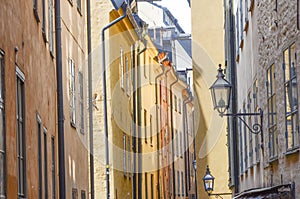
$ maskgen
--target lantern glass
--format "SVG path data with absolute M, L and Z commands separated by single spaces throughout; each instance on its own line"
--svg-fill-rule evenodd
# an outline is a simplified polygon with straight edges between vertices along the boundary
M 204 188 L 207 193 L 211 193 L 213 191 L 214 185 L 214 179 L 215 179 L 210 173 L 209 167 L 207 165 L 206 172 L 206 173 L 204 177 L 203 178 Z
M 219 74 L 217 75 L 217 79 L 210 88 L 211 92 L 212 99 L 214 107 L 219 113 L 223 113 L 227 110 L 229 106 L 231 90 L 232 86 L 231 85 L 224 77 L 223 71 L 220 67 L 219 69 Z

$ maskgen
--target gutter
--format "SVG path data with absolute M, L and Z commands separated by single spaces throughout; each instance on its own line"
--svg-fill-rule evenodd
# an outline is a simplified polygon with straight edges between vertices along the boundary
M 90 150 L 90 185 L 91 199 L 94 199 L 94 160 L 93 131 L 93 113 L 92 84 L 92 66 L 91 47 L 91 19 L 90 0 L 86 0 L 87 8 L 87 32 L 88 58 L 88 88 L 89 108 L 89 130 Z
M 58 123 L 58 145 L 59 167 L 59 197 L 60 199 L 64 199 L 66 198 L 65 175 L 65 154 L 64 145 L 65 147 L 64 138 L 64 123 L 63 90 L 62 68 L 62 50 L 61 23 L 61 11 L 60 0 L 55 0 L 55 15 L 56 47 L 56 63 L 57 71 L 56 69 L 57 81 L 57 101 Z
M 176 183 L 175 176 L 175 166 L 174 149 L 174 134 L 173 117 L 173 111 L 172 109 L 173 105 L 173 101 L 172 92 L 173 94 L 172 88 L 178 81 L 179 79 L 177 73 L 175 72 L 173 67 L 172 66 L 173 70 L 173 71 L 176 77 L 176 79 L 170 86 L 170 90 L 171 94 L 170 99 L 170 105 L 171 109 L 170 113 L 171 125 L 171 132 L 172 148 L 172 169 L 173 173 L 172 171 L 173 181 L 173 195 L 174 199 L 176 198 L 175 181 Z
M 106 155 L 105 153 L 106 161 L 106 198 L 109 199 L 110 197 L 110 193 L 109 170 L 109 155 L 108 136 L 107 117 L 107 99 L 106 80 L 105 53 L 105 31 L 126 17 L 127 13 L 127 8 L 128 4 L 126 0 L 126 6 L 123 15 L 113 21 L 104 27 L 101 32 L 102 32 L 102 71 L 103 91 L 103 104 L 104 110 L 103 108 L 104 114 L 104 127 L 103 127 L 105 134 L 105 149 Z
M 184 136 L 183 134 L 184 142 L 184 149 L 187 149 L 187 153 L 185 150 L 184 154 L 185 170 L 186 171 L 189 173 L 189 169 L 187 156 L 189 157 L 189 148 L 187 147 L 188 137 L 188 131 L 187 133 L 185 132 L 188 127 L 187 116 L 187 110 L 186 105 L 192 101 L 192 97 L 190 91 L 188 89 L 184 89 L 188 91 L 188 97 L 184 100 L 183 104 L 184 116 L 183 124 L 184 130 Z M 185 194 L 188 194 L 188 185 L 187 176 L 189 176 L 189 174 L 186 174 L 185 177 L 185 185 L 186 191 L 185 189 Z
M 159 138 L 160 132 L 159 128 L 158 117 L 158 108 L 159 110 L 158 103 L 158 95 L 157 82 L 158 78 L 162 77 L 164 75 L 165 71 L 164 67 L 162 67 L 162 73 L 158 74 L 155 78 L 155 95 L 156 115 L 156 123 L 157 139 L 157 168 L 158 184 L 158 198 L 160 198 L 160 185 L 159 181 L 160 177 L 159 173 L 160 169 L 159 170 L 160 165 L 160 161 L 159 163 L 160 157 L 160 153 L 159 155 L 160 148 L 159 143 L 160 145 Z

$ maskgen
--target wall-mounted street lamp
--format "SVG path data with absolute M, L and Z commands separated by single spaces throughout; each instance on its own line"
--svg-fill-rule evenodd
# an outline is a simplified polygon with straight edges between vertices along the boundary
M 215 178 L 211 175 L 210 170 L 207 164 L 206 172 L 205 176 L 203 178 L 204 188 L 206 192 L 207 192 L 209 196 L 214 195 L 212 196 L 216 196 L 216 198 L 222 198 L 222 195 L 232 195 L 232 193 L 212 193 L 214 188 L 214 180 Z
M 262 132 L 262 126 L 263 112 L 259 107 L 258 111 L 260 112 L 250 113 L 225 113 L 229 107 L 229 104 L 231 96 L 232 85 L 224 78 L 226 76 L 223 74 L 223 70 L 221 67 L 221 63 L 219 66 L 218 72 L 217 79 L 210 88 L 211 92 L 212 99 L 214 107 L 219 113 L 221 117 L 226 116 L 236 117 L 240 119 L 246 126 L 250 131 L 252 133 L 257 134 L 261 132 Z M 244 119 L 240 116 L 260 116 L 260 124 L 255 122 L 252 126 L 252 127 L 248 125 Z

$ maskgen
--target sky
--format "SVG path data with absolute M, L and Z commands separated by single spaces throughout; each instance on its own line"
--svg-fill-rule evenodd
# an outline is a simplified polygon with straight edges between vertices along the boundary
M 190 13 L 191 11 L 189 6 L 187 0 L 163 0 L 161 1 L 155 1 L 155 3 L 163 6 L 168 8 L 171 12 L 175 18 L 177 18 L 180 25 L 184 30 L 187 33 L 191 33 L 191 15 Z M 177 3 L 174 3 L 175 2 Z

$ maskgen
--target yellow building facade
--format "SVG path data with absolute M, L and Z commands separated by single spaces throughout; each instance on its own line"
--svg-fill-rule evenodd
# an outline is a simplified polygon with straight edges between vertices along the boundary
M 195 96 L 194 103 L 199 105 L 199 111 L 195 112 L 195 116 L 194 120 L 196 129 L 195 128 L 196 137 L 197 182 L 198 198 L 208 198 L 208 196 L 204 189 L 202 179 L 205 174 L 207 165 L 209 166 L 211 173 L 215 178 L 214 191 L 213 193 L 230 192 L 228 185 L 228 149 L 226 146 L 227 141 L 226 132 L 226 119 L 220 117 L 213 109 L 209 88 L 215 80 L 218 64 L 222 64 L 225 63 L 224 56 L 224 31 L 223 27 L 224 23 L 223 8 L 223 1 L 200 1 L 192 0 L 191 3 L 192 29 L 192 47 L 194 88 Z

